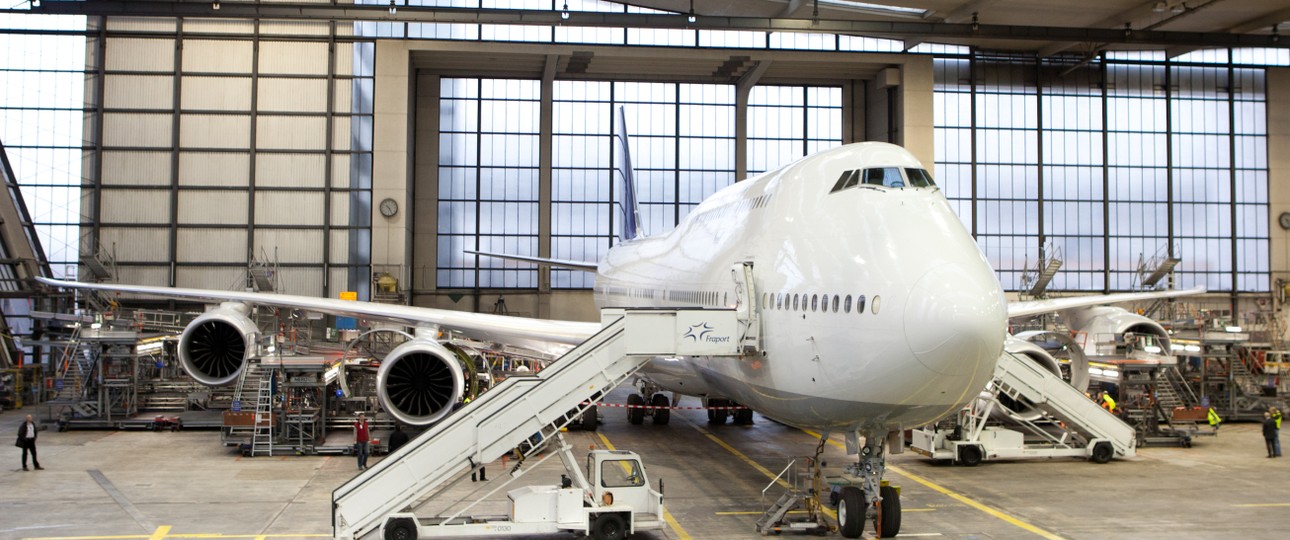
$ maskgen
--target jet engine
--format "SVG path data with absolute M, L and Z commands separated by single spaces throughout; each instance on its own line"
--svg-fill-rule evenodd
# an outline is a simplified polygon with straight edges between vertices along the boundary
M 1097 306 L 1086 308 L 1067 310 L 1061 313 L 1070 328 L 1083 337 L 1085 354 L 1096 356 L 1123 354 L 1137 350 L 1153 354 L 1171 354 L 1171 346 L 1169 334 L 1159 323 L 1154 320 L 1119 307 L 1107 306 Z M 1119 346 L 1126 350 L 1116 350 Z
M 386 356 L 377 374 L 377 394 L 383 409 L 401 422 L 412 425 L 425 425 L 433 423 L 447 415 L 461 398 L 464 391 L 464 378 L 462 368 L 456 355 L 439 343 L 430 339 L 418 338 L 399 345 Z
M 187 326 L 181 336 L 178 346 L 178 355 L 184 370 L 196 381 L 207 386 L 222 386 L 237 380 L 246 365 L 246 361 L 258 336 L 258 328 L 249 317 L 250 307 L 241 303 L 225 303 L 197 318 Z

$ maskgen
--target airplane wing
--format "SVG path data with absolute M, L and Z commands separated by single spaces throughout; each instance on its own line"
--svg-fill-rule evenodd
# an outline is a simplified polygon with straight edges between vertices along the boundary
M 38 277 L 39 281 L 49 286 L 147 295 L 168 298 L 188 298 L 198 300 L 238 302 L 292 309 L 300 309 L 334 315 L 379 320 L 406 324 L 412 326 L 432 326 L 457 331 L 466 336 L 483 341 L 521 345 L 545 352 L 558 352 L 577 345 L 601 329 L 600 324 L 568 321 L 559 321 L 466 312 L 439 309 L 281 294 L 110 284 L 99 284 L 64 281 Z
M 1084 296 L 1017 302 L 1008 303 L 1008 314 L 1009 318 L 1053 312 L 1072 308 L 1165 298 L 1169 298 L 1202 294 L 1207 291 L 1203 286 L 1191 289 L 1143 292 L 1137 293 L 1122 293 L 1102 295 Z
M 521 261 L 543 265 L 547 265 L 569 269 L 591 272 L 596 272 L 598 268 L 597 263 L 563 259 L 545 258 L 529 256 L 488 252 L 466 250 L 467 253 L 503 259 Z

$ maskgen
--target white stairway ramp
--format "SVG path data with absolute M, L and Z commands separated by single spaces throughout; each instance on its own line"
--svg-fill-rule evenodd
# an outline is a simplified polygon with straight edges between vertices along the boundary
M 1034 362 L 1005 353 L 999 358 L 995 372 L 994 387 L 1005 394 L 1022 397 L 1040 409 L 1065 423 L 1072 429 L 1091 439 L 1105 439 L 1111 443 L 1117 456 L 1128 457 L 1135 455 L 1135 431 L 1132 427 L 1104 409 L 1098 404 L 1058 376 L 1044 369 Z
M 386 458 L 333 491 L 333 537 L 345 539 L 361 538 L 377 530 L 390 513 L 405 511 L 481 464 L 496 460 L 536 433 L 548 435 L 574 418 L 569 412 L 586 408 L 627 379 L 654 356 L 695 355 L 736 356 L 740 333 L 735 310 L 604 310 L 603 319 L 609 321 L 602 330 L 532 377 L 511 377 L 441 421 Z M 687 330 L 694 327 L 704 327 L 702 338 Z

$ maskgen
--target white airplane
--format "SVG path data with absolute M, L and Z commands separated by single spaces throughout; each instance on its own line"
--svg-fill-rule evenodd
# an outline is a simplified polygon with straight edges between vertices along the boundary
M 954 413 L 976 398 L 991 377 L 1006 340 L 1009 317 L 1204 292 L 1200 290 L 1115 294 L 1009 304 L 988 262 L 924 167 L 902 147 L 871 141 L 826 150 L 723 189 L 699 205 L 670 234 L 640 239 L 635 212 L 626 212 L 623 238 L 599 264 L 488 254 L 596 272 L 595 301 L 601 307 L 689 307 L 736 308 L 750 322 L 747 354 L 738 360 L 697 357 L 654 359 L 643 371 L 645 395 L 632 394 L 632 403 L 668 403 L 656 389 L 703 397 L 710 404 L 740 404 L 782 423 L 802 428 L 847 434 L 848 450 L 861 455 L 847 470 L 864 481 L 841 496 L 839 519 L 845 536 L 858 537 L 867 515 L 881 520 L 883 537 L 899 532 L 900 514 L 879 513 L 874 502 L 898 496 L 894 489 L 880 487 L 888 438 Z M 49 285 L 224 302 L 191 323 L 180 338 L 179 355 L 186 370 L 198 381 L 211 385 L 229 384 L 239 376 L 257 331 L 249 316 L 250 305 L 266 305 L 402 323 L 418 328 L 417 336 L 386 356 L 378 374 L 379 397 L 385 410 L 404 423 L 425 424 L 441 419 L 463 395 L 463 382 L 457 357 L 436 339 L 437 330 L 452 330 L 475 340 L 566 350 L 598 331 L 600 325 L 275 294 L 41 280 Z M 1120 310 L 1096 316 L 1100 327 L 1168 335 L 1155 321 Z M 666 411 L 658 411 L 654 422 L 666 423 Z M 736 420 L 751 420 L 751 411 L 736 414 Z M 724 423 L 725 410 L 709 417 Z M 1043 355 L 1035 346 L 1025 354 Z

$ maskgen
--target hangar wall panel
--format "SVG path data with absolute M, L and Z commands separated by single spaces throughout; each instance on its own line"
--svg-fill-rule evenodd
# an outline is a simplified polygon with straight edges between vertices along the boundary
M 106 28 L 110 31 L 139 31 L 162 32 L 173 33 L 176 28 L 176 21 L 171 19 L 149 18 L 136 18 L 114 17 L 107 19 Z
M 225 19 L 197 19 L 192 18 L 184 20 L 184 29 L 186 32 L 201 33 L 241 34 L 252 35 L 255 29 L 253 21 L 249 21 Z
M 335 264 L 345 264 L 349 261 L 348 252 L 348 244 L 350 240 L 350 236 L 349 231 L 342 230 L 338 231 L 332 231 L 329 236 L 330 263 Z
M 345 192 L 331 194 L 332 201 L 331 208 L 331 223 L 347 223 L 350 210 L 350 194 Z
M 116 273 L 121 283 L 138 284 L 169 284 L 169 265 L 162 266 L 118 266 Z
M 259 69 L 261 74 L 316 75 L 326 75 L 328 71 L 328 49 L 326 43 L 303 42 L 284 42 L 264 41 L 260 43 L 259 56 Z
M 142 75 L 117 75 L 105 78 L 104 91 L 104 106 L 109 109 L 169 110 L 173 108 L 174 77 L 170 76 Z
M 223 153 L 181 152 L 179 159 L 179 186 L 243 186 L 248 184 L 250 156 L 246 153 Z
M 245 263 L 247 259 L 247 232 L 243 229 L 182 228 L 177 231 L 176 260 L 180 262 L 221 263 Z
M 106 223 L 131 224 L 168 224 L 170 219 L 170 190 L 114 189 L 109 189 L 102 192 L 101 220 Z
M 169 247 L 169 230 L 164 228 L 124 227 L 105 226 L 100 229 L 101 243 L 105 248 L 114 253 L 117 260 L 122 261 L 165 263 L 170 259 Z
M 338 117 L 334 119 L 332 129 L 332 147 L 335 149 L 349 149 L 352 139 L 352 123 L 350 118 L 346 117 Z
M 125 71 L 173 73 L 174 69 L 174 59 L 175 41 L 170 39 L 122 38 L 109 38 L 105 58 L 105 68 L 109 71 Z
M 261 112 L 297 112 L 320 113 L 326 112 L 327 100 L 327 79 L 276 78 L 262 77 L 258 80 L 257 93 L 258 98 L 257 109 Z
M 322 117 L 270 116 L 262 116 L 258 118 L 256 129 L 256 147 L 262 149 L 305 150 L 326 150 L 326 119 Z
M 181 88 L 181 107 L 185 110 L 248 111 L 251 107 L 251 77 L 229 77 L 185 76 Z
M 281 21 L 265 20 L 261 22 L 259 29 L 260 35 L 271 36 L 277 35 L 298 36 L 327 36 L 330 32 L 330 24 L 325 22 Z
M 140 147 L 171 148 L 172 114 L 111 113 L 104 113 L 104 146 L 111 147 Z
M 283 191 L 257 191 L 255 195 L 255 222 L 260 225 L 279 225 L 320 226 L 324 225 L 323 192 Z
M 184 73 L 222 73 L 243 74 L 252 73 L 253 43 L 248 41 L 185 39 L 182 59 Z
M 315 296 L 323 296 L 323 271 L 318 268 L 290 267 L 279 268 L 279 273 L 284 293 L 289 294 Z
M 244 191 L 179 190 L 178 224 L 192 224 L 245 225 L 247 221 L 247 210 L 248 196 Z
M 332 111 L 336 112 L 347 113 L 352 109 L 353 89 L 353 81 L 346 79 L 333 81 L 334 94 L 332 106 Z
M 350 155 L 342 154 L 336 154 L 332 156 L 332 187 L 337 188 L 350 188 L 352 181 L 350 175 L 353 160 Z
M 216 289 L 227 289 L 244 286 L 245 280 L 245 269 L 240 267 L 179 267 L 176 271 L 176 287 L 182 287 Z
M 321 154 L 279 154 L 261 153 L 256 156 L 256 187 L 324 188 L 325 184 L 325 156 Z
M 171 154 L 167 152 L 124 151 L 104 150 L 102 154 L 102 172 L 101 183 L 105 185 L 169 185 L 171 181 Z
M 191 114 L 182 114 L 180 125 L 180 146 L 186 148 L 222 148 L 226 149 L 245 148 L 249 140 L 250 126 L 250 116 Z
M 263 250 L 272 257 L 276 254 L 277 260 L 281 263 L 289 264 L 304 263 L 316 264 L 322 262 L 322 249 L 323 239 L 321 230 L 286 229 L 257 229 L 254 236 L 254 249 L 257 253 Z

